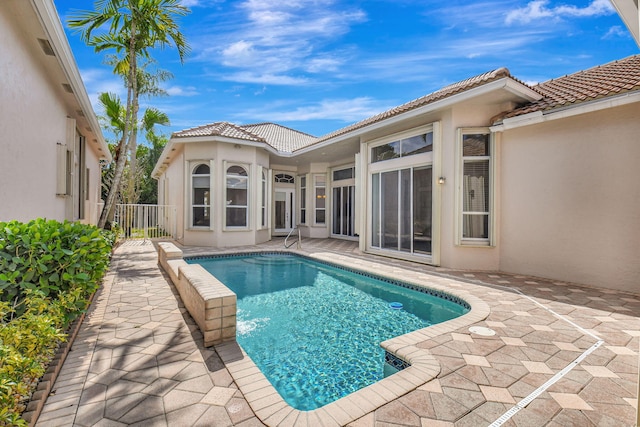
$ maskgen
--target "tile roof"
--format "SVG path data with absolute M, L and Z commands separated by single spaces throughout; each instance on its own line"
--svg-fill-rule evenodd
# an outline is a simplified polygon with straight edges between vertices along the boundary
M 507 77 L 524 84 L 512 76 L 507 68 L 502 67 L 498 69 L 481 74 L 470 78 L 444 87 L 436 91 L 384 112 L 356 123 L 322 136 L 315 142 L 321 142 L 347 133 L 387 119 L 454 95 L 499 79 Z
M 453 84 L 399 106 L 317 138 L 311 135 L 274 123 L 269 122 L 245 125 L 237 125 L 226 122 L 218 122 L 173 133 L 172 137 L 177 138 L 211 136 L 220 136 L 268 144 L 278 151 L 291 153 L 399 115 L 502 78 L 509 78 L 524 85 L 523 82 L 513 77 L 507 68 L 500 68 Z M 497 118 L 496 124 L 503 119 L 538 111 L 544 111 L 628 92 L 640 90 L 640 55 L 635 55 L 627 58 L 544 82 L 529 87 L 543 96 L 540 100 L 531 102 L 513 110 L 504 113 Z
M 629 57 L 541 83 L 532 87 L 544 97 L 505 114 L 500 118 L 502 119 L 539 111 L 545 111 L 624 93 L 640 90 L 640 54 Z
M 239 127 L 263 138 L 265 142 L 280 152 L 293 152 L 297 147 L 309 145 L 318 139 L 311 135 L 274 123 L 256 123 L 258 124 L 243 125 Z
M 207 136 L 220 136 L 256 142 L 266 142 L 264 138 L 255 134 L 251 133 L 251 131 L 244 129 L 240 126 L 226 122 L 217 122 L 214 123 L 188 129 L 173 133 L 172 137 L 175 138 L 198 137 Z

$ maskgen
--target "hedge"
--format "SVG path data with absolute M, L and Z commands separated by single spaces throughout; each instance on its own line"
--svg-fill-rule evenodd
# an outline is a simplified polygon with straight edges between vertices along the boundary
M 108 267 L 114 238 L 112 234 L 91 226 L 78 223 L 50 221 L 38 219 L 28 223 L 12 222 L 0 222 L 0 425 L 27 425 L 20 415 L 25 409 L 31 394 L 37 385 L 38 380 L 44 373 L 60 342 L 66 339 L 65 330 L 87 307 L 90 296 L 96 291 Z

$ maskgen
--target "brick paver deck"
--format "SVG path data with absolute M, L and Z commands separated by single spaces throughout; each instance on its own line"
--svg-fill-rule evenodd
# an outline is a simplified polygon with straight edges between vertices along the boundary
M 470 332 L 467 326 L 422 342 L 418 346 L 428 350 L 440 363 L 440 373 L 435 379 L 359 418 L 351 426 L 482 426 L 494 423 L 506 426 L 635 426 L 638 382 L 638 354 L 640 335 L 640 296 L 529 277 L 495 273 L 453 271 L 361 254 L 353 242 L 328 239 L 303 241 L 303 251 L 346 259 L 367 266 L 376 261 L 377 269 L 401 276 L 414 275 L 423 279 L 447 277 L 456 279 L 456 285 L 484 300 L 492 308 L 488 317 L 477 325 L 496 331 L 492 337 Z M 95 299 L 38 422 L 37 426 L 251 426 L 265 425 L 256 416 L 214 348 L 203 348 L 201 336 L 164 274 L 158 269 L 156 252 L 152 244 L 134 240 L 118 247 L 103 287 Z M 285 420 L 289 425 L 336 425 L 336 421 L 301 417 Z M 240 250 L 282 249 L 281 239 L 267 244 Z M 204 248 L 187 248 L 184 255 L 203 254 Z M 276 418 L 262 420 L 268 425 L 278 425 Z

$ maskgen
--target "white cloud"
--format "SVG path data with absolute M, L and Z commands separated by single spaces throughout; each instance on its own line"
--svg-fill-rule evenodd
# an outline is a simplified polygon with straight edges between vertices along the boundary
M 298 107 L 292 110 L 283 110 L 281 106 L 267 106 L 258 110 L 246 110 L 236 116 L 248 120 L 264 120 L 280 122 L 320 120 L 337 120 L 345 122 L 355 122 L 377 114 L 390 108 L 389 104 L 383 103 L 368 97 L 358 97 L 351 99 L 336 99 L 324 100 L 317 104 Z
M 79 70 L 88 95 L 94 110 L 99 115 L 103 113 L 102 108 L 98 100 L 98 96 L 104 92 L 114 93 L 120 97 L 123 103 L 126 102 L 126 89 L 121 79 L 106 69 L 91 68 Z
M 275 85 L 282 85 L 295 86 L 304 85 L 309 83 L 308 79 L 301 77 L 294 77 L 282 74 L 263 73 L 248 71 L 241 72 L 224 74 L 221 78 L 223 80 L 235 82 L 244 83 Z
M 629 34 L 627 30 L 618 25 L 614 25 L 616 26 L 612 26 L 602 38 L 604 39 L 625 38 L 629 38 Z
M 186 97 L 195 96 L 199 95 L 200 93 L 195 87 L 191 86 L 185 86 L 187 87 L 179 86 L 169 86 L 164 89 L 168 95 L 173 96 L 182 96 Z
M 561 5 L 553 7 L 549 7 L 549 0 L 535 0 L 528 3 L 526 7 L 513 10 L 506 15 L 505 22 L 508 24 L 517 23 L 526 24 L 543 18 L 556 20 L 568 17 L 586 17 L 610 15 L 616 13 L 609 0 L 594 0 L 585 7 L 580 8 L 574 5 Z
M 204 34 L 202 39 L 195 43 L 202 47 L 197 58 L 201 60 L 221 62 L 224 66 L 237 68 L 238 72 L 229 74 L 226 79 L 239 78 L 241 82 L 253 82 L 266 84 L 274 80 L 279 84 L 300 84 L 310 81 L 306 78 L 294 77 L 295 74 L 315 73 L 321 71 L 336 71 L 342 63 L 339 52 L 327 51 L 327 45 L 349 32 L 352 26 L 366 20 L 366 14 L 356 7 L 346 7 L 335 0 L 247 0 L 237 5 L 233 16 L 228 15 L 225 20 L 234 22 L 234 26 L 215 27 L 212 34 Z

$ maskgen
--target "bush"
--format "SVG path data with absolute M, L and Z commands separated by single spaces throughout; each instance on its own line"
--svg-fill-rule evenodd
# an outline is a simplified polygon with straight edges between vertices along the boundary
M 7 223 L 0 222 L 0 426 L 17 425 L 26 425 L 20 414 L 25 410 L 29 397 L 36 387 L 38 379 L 43 375 L 58 346 L 67 337 L 62 331 L 87 308 L 89 296 L 96 290 L 108 266 L 114 235 L 90 226 L 77 223 L 49 221 L 38 219 L 25 224 L 14 221 Z
M 61 293 L 80 288 L 87 296 L 96 290 L 99 282 L 106 270 L 113 241 L 113 236 L 105 236 L 99 228 L 78 223 L 50 221 L 39 219 L 26 223 L 14 221 L 0 224 L 0 301 L 8 302 L 17 308 L 16 315 L 22 314 L 19 308 L 27 290 L 38 290 L 46 296 L 56 298 Z

